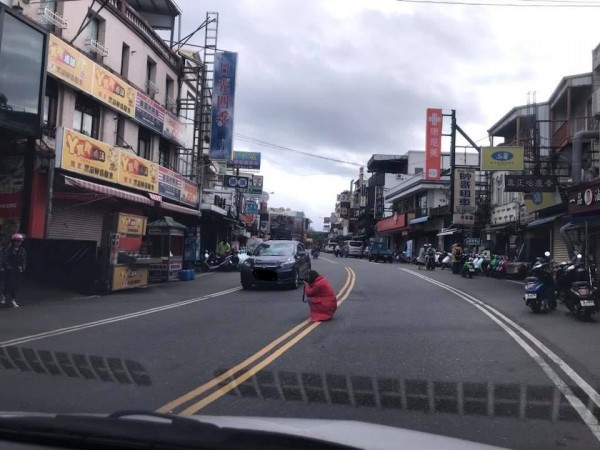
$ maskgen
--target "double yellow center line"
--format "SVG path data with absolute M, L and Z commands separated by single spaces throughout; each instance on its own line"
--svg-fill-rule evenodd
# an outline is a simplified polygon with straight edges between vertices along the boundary
M 217 377 L 159 408 L 157 411 L 163 413 L 177 412 L 181 415 L 190 415 L 194 414 L 221 397 L 257 373 L 278 358 L 321 324 L 322 322 L 311 323 L 308 318 L 242 362 Z M 337 294 L 339 307 L 349 296 L 355 284 L 355 272 L 346 266 L 347 277 L 344 285 Z M 268 356 L 228 383 L 216 390 L 212 390 L 223 382 L 263 358 L 266 354 Z M 209 395 L 203 395 L 211 390 Z M 192 404 L 186 407 L 190 403 Z

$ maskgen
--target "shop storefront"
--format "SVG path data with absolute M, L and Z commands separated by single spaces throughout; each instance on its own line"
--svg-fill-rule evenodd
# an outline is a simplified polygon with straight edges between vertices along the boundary
M 566 251 L 571 257 L 578 253 L 580 253 L 597 265 L 600 260 L 600 179 L 571 188 L 567 192 L 569 217 L 562 229 L 560 235 L 565 243 Z M 596 278 L 600 277 L 600 271 L 596 271 Z
M 376 235 L 375 238 L 378 239 L 382 238 L 386 240 L 389 246 L 392 251 L 401 252 L 406 249 L 406 242 L 409 238 L 410 228 L 407 223 L 407 215 L 396 213 L 392 216 L 388 217 L 382 219 L 376 223 L 375 228 Z

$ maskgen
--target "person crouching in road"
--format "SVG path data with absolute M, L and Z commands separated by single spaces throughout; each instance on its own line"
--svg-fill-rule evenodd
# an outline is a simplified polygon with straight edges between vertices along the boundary
M 8 299 L 10 302 L 10 306 L 14 308 L 18 307 L 16 298 L 20 282 L 20 278 L 25 269 L 26 263 L 26 251 L 22 245 L 24 240 L 24 235 L 17 233 L 11 236 L 11 242 L 5 250 L 3 255 L 2 266 L 4 273 L 5 281 L 5 285 L 3 294 L 0 298 L 0 304 L 5 304 Z
M 310 310 L 310 318 L 311 322 L 326 321 L 331 320 L 337 308 L 337 300 L 336 295 L 331 285 L 325 277 L 321 275 L 314 269 L 309 272 L 307 283 L 305 286 L 305 295 L 309 298 Z

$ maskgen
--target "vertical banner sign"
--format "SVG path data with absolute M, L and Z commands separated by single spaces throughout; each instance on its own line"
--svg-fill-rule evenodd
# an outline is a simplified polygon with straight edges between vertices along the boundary
M 476 203 L 475 199 L 476 191 L 476 171 L 472 169 L 462 168 L 457 168 L 454 172 L 454 194 L 455 202 L 454 213 L 468 213 L 472 214 L 476 212 Z
M 426 150 L 425 173 L 425 180 L 430 180 L 439 181 L 441 173 L 441 153 L 442 119 L 442 110 L 428 108 L 426 115 Z
M 210 159 L 217 160 L 230 160 L 232 156 L 233 136 L 234 103 L 235 93 L 235 83 L 237 60 L 237 53 L 229 52 L 220 52 L 215 55 L 212 105 L 211 120 Z

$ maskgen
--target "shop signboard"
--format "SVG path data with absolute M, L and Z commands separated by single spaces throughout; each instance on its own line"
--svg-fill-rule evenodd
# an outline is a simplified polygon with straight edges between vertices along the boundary
M 47 72 L 77 88 L 87 93 L 91 93 L 94 63 L 89 59 L 78 51 L 51 33 L 49 39 L 47 66 Z
M 456 225 L 474 225 L 475 223 L 475 216 L 474 214 L 466 213 L 454 213 L 453 216 L 453 223 Z
M 251 194 L 262 194 L 263 190 L 263 183 L 264 177 L 261 175 L 253 175 L 251 178 L 251 182 L 248 191 Z
M 165 109 L 159 104 L 139 91 L 136 92 L 135 114 L 135 118 L 140 122 L 158 133 L 162 133 L 165 125 Z
M 128 289 L 145 286 L 148 284 L 148 267 L 130 266 L 117 266 L 113 268 L 112 289 L 114 291 Z
M 0 218 L 4 219 L 11 218 L 19 218 L 21 214 L 22 192 L 15 192 L 11 193 L 0 193 Z
M 152 162 L 142 158 L 130 152 L 121 150 L 119 170 L 119 183 L 125 186 L 143 190 L 149 192 L 158 193 L 158 164 Z
M 483 171 L 520 171 L 524 170 L 524 147 L 518 147 L 501 146 L 497 147 L 481 147 L 481 162 L 480 169 Z
M 480 246 L 481 244 L 481 239 L 479 238 L 466 238 L 465 241 L 465 245 L 468 247 L 476 246 Z
M 228 175 L 225 175 L 223 181 L 223 186 L 233 188 L 244 190 L 248 188 L 249 184 L 249 177 Z
M 568 213 L 583 213 L 599 211 L 600 209 L 600 181 L 593 181 L 595 182 L 588 183 L 569 189 L 567 193 L 568 201 Z
M 558 181 L 556 177 L 545 175 L 505 175 L 504 180 L 505 184 L 504 189 L 505 192 L 533 192 L 537 191 L 546 192 L 554 192 L 558 186 Z
M 562 201 L 559 192 L 534 192 L 524 195 L 524 202 L 527 212 L 533 212 L 548 208 L 560 204 Z
M 456 168 L 454 174 L 454 213 L 466 214 L 464 213 L 472 214 L 476 212 L 476 170 L 468 168 Z
M 92 95 L 99 100 L 116 109 L 122 113 L 130 117 L 135 117 L 135 108 L 136 90 L 123 80 L 97 64 L 94 64 L 94 73 L 92 87 Z
M 181 175 L 173 171 L 162 166 L 159 166 L 158 177 L 158 192 L 163 196 L 180 202 L 182 197 L 183 177 Z
M 234 151 L 232 160 L 227 161 L 227 168 L 244 169 L 249 169 L 260 170 L 261 162 L 261 152 L 250 152 Z
M 254 202 L 247 202 L 245 205 L 245 213 L 248 214 L 258 214 L 259 210 L 258 205 L 258 203 Z
M 64 129 L 57 132 L 56 144 L 56 148 L 60 154 L 56 159 L 57 167 L 73 172 L 78 173 L 102 180 L 116 183 L 119 182 L 119 149 L 114 148 L 107 144 L 69 129 Z
M 424 178 L 427 180 L 439 181 L 441 174 L 441 155 L 442 125 L 443 117 L 441 109 L 428 108 L 426 112 L 426 143 L 425 147 L 426 151 L 425 170 Z
M 191 181 L 184 178 L 183 180 L 181 192 L 181 197 L 180 201 L 191 206 L 197 207 L 199 203 L 199 192 L 198 185 Z
M 185 147 L 185 141 L 184 137 L 185 131 L 185 125 L 181 122 L 177 116 L 166 110 L 164 118 L 164 126 L 162 132 L 166 137 L 176 142 L 180 145 Z
M 146 217 L 122 213 L 119 213 L 118 220 L 117 233 L 126 235 L 135 236 L 140 236 L 145 235 L 146 231 L 147 218 Z

